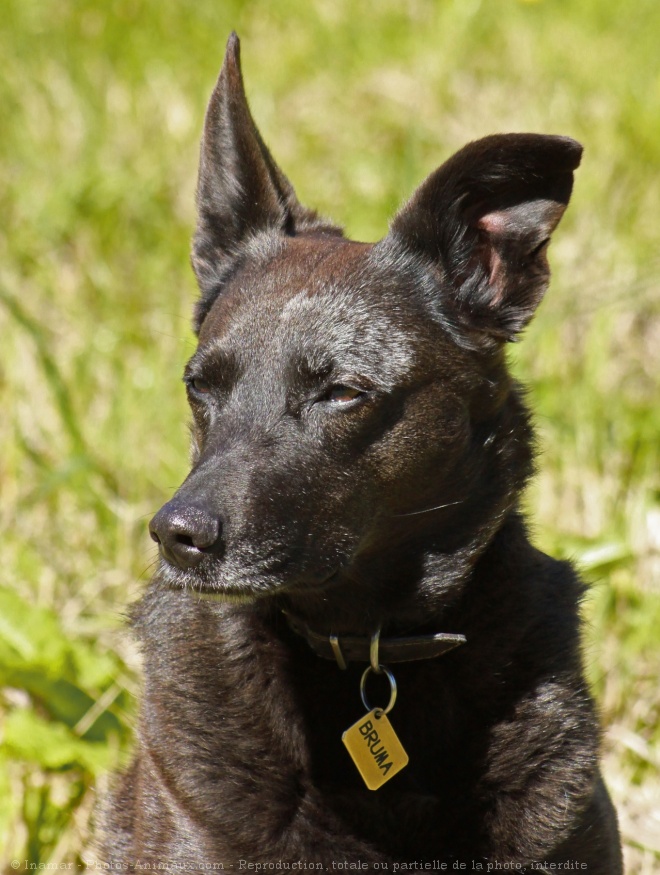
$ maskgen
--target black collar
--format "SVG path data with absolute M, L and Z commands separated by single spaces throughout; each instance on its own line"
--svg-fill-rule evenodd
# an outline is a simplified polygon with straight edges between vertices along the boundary
M 438 633 L 416 636 L 378 638 L 378 661 L 386 664 L 436 658 L 465 643 L 465 635 L 448 633 Z M 371 637 L 362 637 L 323 635 L 312 630 L 302 621 L 283 611 L 291 629 L 305 640 L 316 655 L 322 658 L 336 661 L 340 668 L 345 669 L 350 661 L 370 663 L 372 641 Z

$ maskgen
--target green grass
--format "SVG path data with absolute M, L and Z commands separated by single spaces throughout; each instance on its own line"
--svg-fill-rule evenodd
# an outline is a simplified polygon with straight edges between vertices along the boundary
M 606 776 L 619 806 L 630 873 L 651 873 L 660 853 L 660 696 L 658 684 L 660 609 L 660 253 L 660 77 L 657 63 L 660 5 L 653 0 L 623 6 L 608 0 L 397 2 L 202 0 L 192 3 L 147 0 L 5 0 L 0 28 L 0 132 L 0 312 L 2 409 L 0 463 L 3 574 L 0 583 L 0 674 L 3 747 L 0 756 L 0 855 L 50 864 L 77 858 L 88 841 L 95 786 L 103 790 L 109 769 L 126 756 L 134 720 L 140 661 L 123 626 L 123 612 L 142 590 L 154 557 L 145 521 L 186 475 L 187 415 L 179 374 L 194 345 L 188 319 L 196 293 L 188 260 L 199 131 L 230 29 L 241 34 L 247 87 L 258 124 L 304 200 L 340 221 L 358 239 L 376 239 L 386 232 L 388 216 L 422 178 L 465 141 L 494 131 L 531 130 L 572 134 L 587 147 L 572 204 L 551 248 L 554 276 L 550 294 L 523 342 L 510 352 L 518 373 L 530 383 L 542 450 L 539 475 L 528 497 L 539 545 L 558 555 L 574 557 L 594 584 L 585 606 L 589 673 L 604 712 Z

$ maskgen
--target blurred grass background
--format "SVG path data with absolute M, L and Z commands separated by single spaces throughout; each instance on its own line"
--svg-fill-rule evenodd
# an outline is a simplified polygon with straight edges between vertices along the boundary
M 170 0 L 3 0 L 0 27 L 0 388 L 0 457 L 2 574 L 0 578 L 0 855 L 50 865 L 79 859 L 88 841 L 95 797 L 130 746 L 140 661 L 123 625 L 123 611 L 143 589 L 155 553 L 145 523 L 186 474 L 187 412 L 179 374 L 194 345 L 188 321 L 196 290 L 188 264 L 199 132 L 230 29 L 242 35 L 245 79 L 257 124 L 303 200 L 343 223 L 357 239 L 378 239 L 394 209 L 433 168 L 468 140 L 493 132 L 526 130 L 571 134 L 587 147 L 572 204 L 551 248 L 555 280 L 526 341 L 511 350 L 516 370 L 531 386 L 541 445 L 540 473 L 528 497 L 538 544 L 557 555 L 573 557 L 593 584 L 585 606 L 588 670 L 604 716 L 606 777 L 619 809 L 629 872 L 647 875 L 660 867 L 660 474 L 660 183 L 660 3 L 650 0 L 624 5 L 608 0 L 443 0 L 309 0 L 304 5 L 290 0 Z

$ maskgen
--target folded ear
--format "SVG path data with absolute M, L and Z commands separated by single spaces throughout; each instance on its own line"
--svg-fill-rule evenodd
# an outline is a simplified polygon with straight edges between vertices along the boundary
M 544 294 L 549 277 L 546 249 L 551 235 L 563 215 L 572 191 L 573 173 L 580 163 L 582 147 L 571 138 L 530 134 L 492 135 L 467 145 L 428 178 L 393 220 L 390 237 L 407 249 L 431 260 L 440 268 L 444 284 L 443 305 L 467 327 L 504 340 L 513 340 L 531 319 Z
M 198 223 L 193 242 L 192 261 L 202 295 L 196 309 L 195 320 L 198 329 L 220 289 L 243 245 L 257 233 L 269 230 L 288 235 L 313 230 L 341 233 L 338 229 L 318 218 L 316 213 L 301 206 L 289 181 L 274 162 L 253 121 L 245 95 L 240 64 L 240 43 L 236 34 L 232 33 L 228 41 L 223 66 L 208 106 L 201 145 L 197 193 Z

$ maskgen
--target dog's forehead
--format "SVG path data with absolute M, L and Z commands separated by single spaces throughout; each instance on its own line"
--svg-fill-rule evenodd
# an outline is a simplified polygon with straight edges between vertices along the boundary
M 237 358 L 296 358 L 319 370 L 333 365 L 356 370 L 371 366 L 386 380 L 410 369 L 414 361 L 419 320 L 412 318 L 412 306 L 405 295 L 399 295 L 395 279 L 377 267 L 372 256 L 373 246 L 339 239 L 294 239 L 261 248 L 261 254 L 236 275 L 226 292 L 215 302 L 200 331 L 200 348 L 212 355 L 213 348 Z

